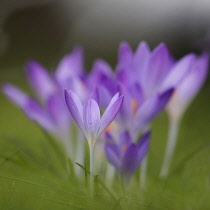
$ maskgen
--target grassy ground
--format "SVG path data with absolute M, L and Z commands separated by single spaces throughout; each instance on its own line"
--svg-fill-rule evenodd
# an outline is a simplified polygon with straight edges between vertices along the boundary
M 149 164 L 147 182 L 147 188 L 145 192 L 140 191 L 140 185 L 135 177 L 133 186 L 123 191 L 117 179 L 110 193 L 96 180 L 97 189 L 95 199 L 91 198 L 86 187 L 85 176 L 81 178 L 80 182 L 75 178 L 70 175 L 67 169 L 65 159 L 60 150 L 55 148 L 53 142 L 42 132 L 38 126 L 28 120 L 22 112 L 5 99 L 3 95 L 0 96 L 0 181 L 0 209 L 28 210 L 63 209 L 122 209 L 183 210 L 206 210 L 210 209 L 210 136 L 209 132 L 210 118 L 210 112 L 209 108 L 210 100 L 210 88 L 206 85 L 188 110 L 182 122 L 179 137 L 179 139 L 171 169 L 171 174 L 167 179 L 162 180 L 158 177 L 163 156 L 167 132 L 167 116 L 163 113 L 153 123 L 151 147 L 149 153 Z M 15 76 L 12 76 L 12 81 L 16 80 Z M 18 80 L 18 84 L 22 84 L 22 80 Z M 99 174 L 99 179 L 103 175 Z

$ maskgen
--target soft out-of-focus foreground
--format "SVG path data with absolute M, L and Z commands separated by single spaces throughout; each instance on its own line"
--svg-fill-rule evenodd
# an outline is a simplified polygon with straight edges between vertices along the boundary
M 209 197 L 210 189 L 210 136 L 209 132 L 210 114 L 209 106 L 210 100 L 210 84 L 208 78 L 206 83 L 185 114 L 181 126 L 170 175 L 165 179 L 160 179 L 159 174 L 164 154 L 167 135 L 168 120 L 164 112 L 153 121 L 151 143 L 148 162 L 147 190 L 141 195 L 138 185 L 134 186 L 135 191 L 125 193 L 120 199 L 121 205 L 115 200 L 115 196 L 100 185 L 94 202 L 86 195 L 85 176 L 82 182 L 77 183 L 75 178 L 68 177 L 66 162 L 59 149 L 45 132 L 32 122 L 16 107 L 1 94 L 0 99 L 0 189 L 0 205 L 1 209 L 99 209 L 107 209 L 108 204 L 113 209 L 121 208 L 144 209 L 210 209 Z M 34 0 L 9 1 L 3 0 L 0 5 L 0 83 L 10 82 L 30 92 L 26 82 L 24 64 L 29 59 L 34 59 L 41 63 L 50 70 L 54 70 L 59 61 L 65 54 L 70 52 L 75 45 L 82 45 L 85 50 L 86 69 L 90 71 L 93 60 L 101 57 L 115 67 L 117 59 L 117 50 L 121 41 L 126 40 L 135 49 L 139 42 L 143 40 L 147 41 L 152 48 L 161 42 L 166 43 L 174 57 L 179 58 L 189 52 L 201 53 L 210 49 L 210 3 L 206 0 L 167 1 L 163 0 L 154 1 L 122 0 L 109 0 L 105 1 L 89 0 L 84 1 L 72 0 Z M 115 190 L 123 191 L 119 186 L 115 186 Z

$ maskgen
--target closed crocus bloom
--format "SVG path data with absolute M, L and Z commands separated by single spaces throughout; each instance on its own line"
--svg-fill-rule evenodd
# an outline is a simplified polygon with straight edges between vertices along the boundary
M 160 176 L 165 177 L 168 175 L 170 166 L 173 156 L 177 140 L 179 125 L 183 115 L 187 108 L 202 86 L 207 76 L 208 68 L 208 62 L 209 56 L 205 54 L 197 57 L 192 54 L 185 56 L 182 60 L 177 63 L 175 67 L 176 71 L 172 71 L 166 80 L 163 86 L 167 86 L 174 85 L 175 89 L 174 93 L 166 109 L 169 117 L 169 121 L 170 125 L 169 129 L 168 142 L 163 163 L 160 174 Z M 184 77 L 180 77 L 179 71 L 180 72 L 184 73 Z
M 117 143 L 114 140 L 110 135 L 108 141 L 105 145 L 105 153 L 109 161 L 116 169 L 119 172 L 123 179 L 128 180 L 129 180 L 134 173 L 141 164 L 148 151 L 149 147 L 150 132 L 146 132 L 135 144 L 134 142 L 128 131 L 123 131 L 119 136 Z
M 186 75 L 177 85 L 173 96 L 170 101 L 170 102 L 167 107 L 167 111 L 172 118 L 181 118 L 181 117 L 191 102 L 199 91 L 205 81 L 207 77 L 208 67 L 208 59 L 209 59 L 208 55 L 204 54 L 194 59 L 194 60 L 191 65 L 191 69 L 190 70 Z
M 123 101 L 123 96 L 119 96 L 119 92 L 118 94 L 117 92 L 111 100 L 108 106 L 101 117 L 100 116 L 100 109 L 98 104 L 94 99 L 90 99 L 86 101 L 84 105 L 82 103 L 80 99 L 73 91 L 69 91 L 65 90 L 65 97 L 67 106 L 73 118 L 84 134 L 88 142 L 90 151 L 90 170 L 91 174 L 90 178 L 91 188 L 91 193 L 93 196 L 94 190 L 94 155 L 95 145 L 97 140 L 100 135 L 110 124 L 114 119 L 119 111 Z

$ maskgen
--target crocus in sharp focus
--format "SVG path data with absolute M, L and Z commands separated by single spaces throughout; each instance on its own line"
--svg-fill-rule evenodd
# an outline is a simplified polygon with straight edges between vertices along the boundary
M 65 90 L 65 98 L 67 106 L 73 118 L 84 134 L 87 139 L 89 145 L 90 153 L 90 171 L 91 175 L 90 177 L 91 189 L 91 193 L 93 193 L 93 189 L 94 163 L 94 156 L 95 144 L 97 140 L 100 135 L 110 124 L 114 119 L 119 111 L 123 101 L 123 96 L 119 96 L 119 92 L 118 94 L 117 92 L 111 100 L 108 106 L 101 117 L 100 116 L 100 109 L 98 104 L 94 99 L 90 99 L 86 101 L 84 105 L 82 105 L 82 103 L 78 96 L 72 91 L 69 91 Z
M 116 169 L 120 174 L 125 181 L 130 179 L 132 175 L 137 169 L 140 165 L 146 155 L 148 151 L 149 147 L 150 132 L 146 132 L 135 144 L 129 132 L 127 131 L 123 131 L 119 136 L 119 141 L 115 142 L 113 138 L 108 134 L 106 135 L 109 135 L 107 143 L 105 145 L 105 151 L 107 158 L 109 161 Z
M 205 54 L 196 57 L 195 56 L 184 65 L 180 66 L 181 70 L 187 72 L 184 77 L 178 82 L 176 81 L 177 77 L 175 76 L 168 79 L 170 80 L 167 82 L 168 86 L 174 84 L 175 91 L 166 109 L 169 117 L 169 121 L 170 125 L 169 131 L 168 142 L 164 159 L 160 174 L 160 176 L 165 177 L 168 175 L 170 166 L 173 156 L 176 144 L 179 126 L 180 121 L 185 111 L 204 83 L 207 76 L 208 66 L 208 61 L 209 57 Z

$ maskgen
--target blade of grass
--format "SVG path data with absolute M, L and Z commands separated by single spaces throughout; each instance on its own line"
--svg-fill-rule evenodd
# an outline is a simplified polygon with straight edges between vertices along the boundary
M 97 179 L 97 181 L 102 187 L 103 189 L 104 187 L 105 191 L 107 191 L 108 194 L 117 201 L 119 201 L 119 199 L 116 194 L 109 189 L 108 190 L 108 186 L 107 188 L 106 186 L 98 177 L 98 175 L 94 175 L 95 179 L 96 181 Z M 75 162 L 76 164 L 84 170 L 86 171 L 86 173 L 90 174 L 90 171 L 85 167 L 77 162 Z

